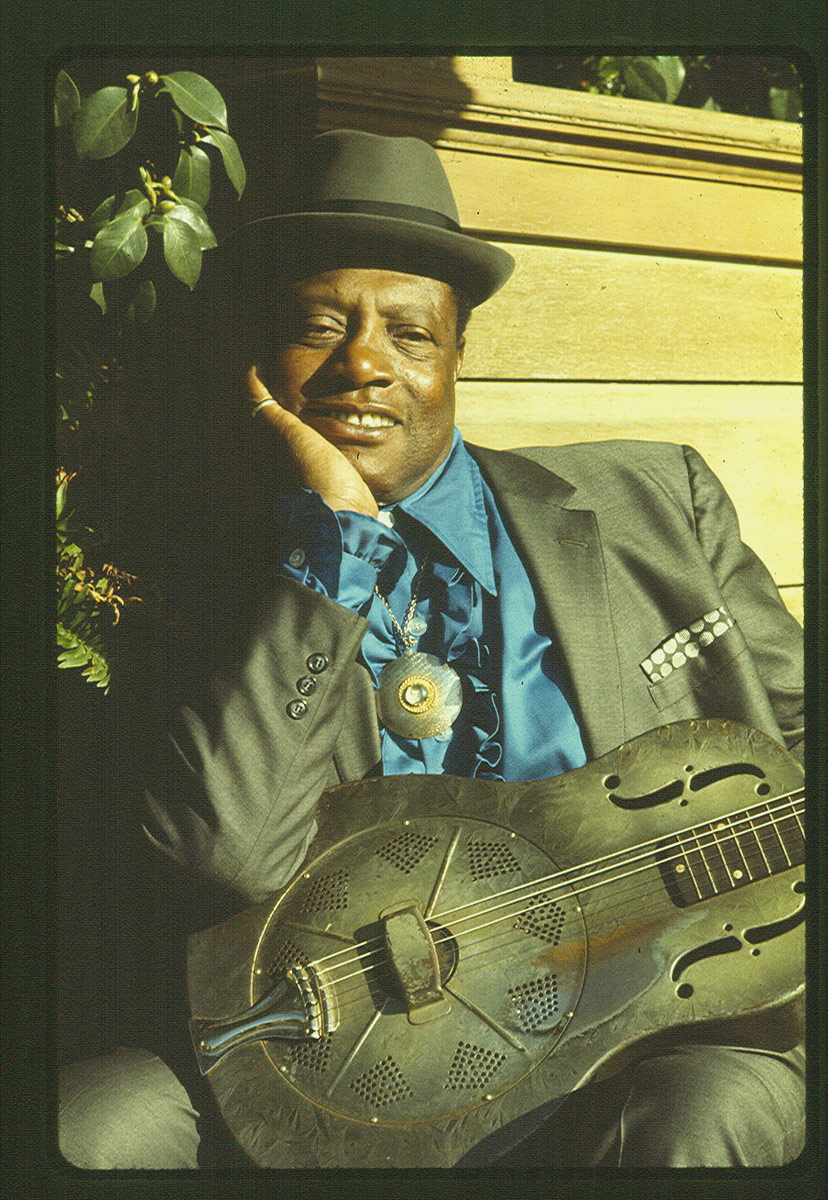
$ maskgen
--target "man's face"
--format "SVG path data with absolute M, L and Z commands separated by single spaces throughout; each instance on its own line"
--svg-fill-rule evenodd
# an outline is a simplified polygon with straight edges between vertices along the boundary
M 265 350 L 265 380 L 282 405 L 336 446 L 357 470 L 381 505 L 399 500 L 414 492 L 446 457 L 452 444 L 456 379 L 464 349 L 456 334 L 456 303 L 451 289 L 442 281 L 372 268 L 345 268 L 320 273 L 295 283 L 286 299 L 290 309 L 279 317 L 282 331 L 277 347 Z

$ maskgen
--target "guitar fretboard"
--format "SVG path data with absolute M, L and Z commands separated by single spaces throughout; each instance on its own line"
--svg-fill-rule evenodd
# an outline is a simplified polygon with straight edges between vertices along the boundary
M 659 842 L 656 858 L 669 896 L 677 907 L 687 907 L 803 864 L 805 856 L 805 844 L 802 820 L 802 792 L 796 792 L 781 804 L 777 801 L 757 805 L 709 823 L 701 824 Z

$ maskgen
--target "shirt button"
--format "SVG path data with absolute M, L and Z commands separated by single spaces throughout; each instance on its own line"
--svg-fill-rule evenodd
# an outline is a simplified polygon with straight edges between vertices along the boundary
M 392 510 L 388 509 L 379 511 L 377 519 L 384 525 L 389 528 L 393 527 L 395 523 L 395 516 Z
M 411 634 L 418 637 L 425 633 L 427 626 L 427 622 L 421 616 L 414 616 L 410 622 L 408 627 Z
M 294 568 L 299 568 L 305 565 L 307 559 L 307 555 L 304 549 L 297 547 L 288 555 L 288 564 Z
M 287 706 L 287 714 L 293 719 L 300 719 L 305 715 L 308 710 L 308 706 L 304 700 L 292 700 Z
M 303 696 L 309 696 L 315 692 L 317 685 L 316 679 L 311 676 L 302 676 L 297 682 L 296 686 L 299 693 Z
M 315 674 L 319 674 L 325 671 L 329 664 L 328 656 L 321 652 L 317 652 L 309 656 L 306 661 L 306 665 L 311 672 Z

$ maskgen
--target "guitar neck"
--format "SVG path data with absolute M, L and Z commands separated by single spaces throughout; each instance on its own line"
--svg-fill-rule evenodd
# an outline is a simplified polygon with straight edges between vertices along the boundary
M 659 842 L 657 861 L 669 895 L 677 907 L 687 907 L 801 865 L 806 857 L 803 822 L 804 792 L 800 789 L 784 796 L 731 813 L 714 821 L 696 825 Z

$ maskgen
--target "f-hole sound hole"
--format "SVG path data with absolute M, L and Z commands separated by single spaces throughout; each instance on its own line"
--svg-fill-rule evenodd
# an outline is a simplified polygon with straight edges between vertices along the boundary
M 689 780 L 690 791 L 698 791 L 719 781 L 738 775 L 751 775 L 760 779 L 764 777 L 764 772 L 753 764 L 744 762 L 724 764 L 698 773 Z
M 613 791 L 607 798 L 618 807 L 627 810 L 635 810 L 652 807 L 672 801 L 681 796 L 684 789 L 684 783 L 679 780 L 674 780 L 656 789 L 644 794 L 624 796 Z M 613 784 L 614 787 L 621 783 L 620 778 L 617 784 Z M 609 783 L 605 779 L 605 786 Z M 616 780 L 618 777 L 609 777 Z

